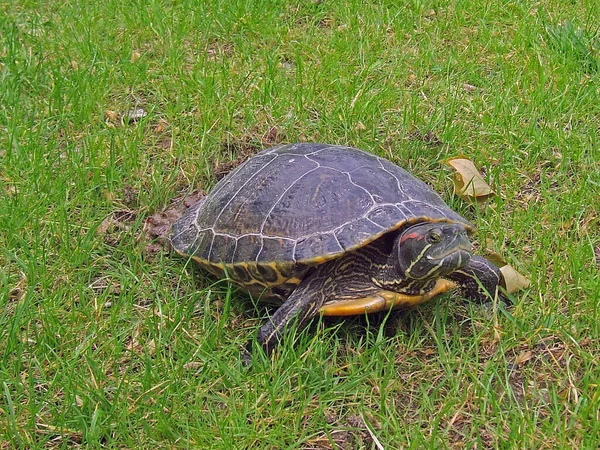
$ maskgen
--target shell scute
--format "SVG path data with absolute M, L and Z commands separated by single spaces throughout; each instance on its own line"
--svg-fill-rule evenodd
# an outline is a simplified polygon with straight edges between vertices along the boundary
M 403 222 L 407 220 L 407 215 L 400 211 L 396 205 L 392 204 L 387 204 L 378 206 L 370 211 L 367 216 L 369 220 L 384 229 L 389 229 L 395 227 L 399 222 Z
M 271 261 L 284 261 L 291 252 L 292 254 L 297 241 L 291 239 L 263 237 L 263 239 L 261 251 L 257 256 L 257 261 L 267 263 Z
M 373 205 L 372 199 L 367 191 L 358 189 L 350 184 L 346 173 L 332 169 L 322 167 L 302 176 L 298 177 L 268 214 L 264 222 L 263 233 L 272 236 L 279 236 L 297 239 L 318 232 L 326 232 L 342 225 L 353 217 L 362 217 Z
M 387 231 L 382 226 L 377 225 L 365 218 L 360 219 L 352 222 L 341 228 L 335 232 L 336 239 L 345 250 L 352 249 L 357 247 L 357 243 L 370 242 L 377 236 Z
M 224 263 L 231 263 L 234 259 L 234 255 L 236 248 L 236 239 L 226 235 L 216 234 L 213 239 L 209 254 L 207 254 L 207 259 L 217 264 Z
M 244 235 L 238 238 L 237 246 L 235 256 L 235 262 L 255 262 L 260 251 L 262 247 L 262 242 L 263 238 L 261 236 L 254 234 L 250 234 L 248 235 Z
M 353 183 L 370 194 L 375 201 L 380 204 L 392 204 L 397 202 L 399 197 L 403 195 L 403 187 L 399 185 L 399 181 L 395 175 L 377 165 L 373 165 L 366 167 L 360 167 L 350 173 L 350 178 Z
M 344 250 L 333 236 L 329 233 L 323 233 L 314 235 L 304 238 L 299 239 L 295 248 L 294 255 L 294 259 L 297 261 L 312 261 L 316 256 L 325 258 L 332 257 L 339 254 L 344 251 Z

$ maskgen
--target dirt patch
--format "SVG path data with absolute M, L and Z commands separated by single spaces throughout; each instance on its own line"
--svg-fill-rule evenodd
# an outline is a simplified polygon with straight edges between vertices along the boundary
M 135 209 L 120 209 L 112 212 L 104 219 L 96 229 L 96 233 L 103 238 L 105 244 L 115 248 L 125 240 L 129 241 L 134 240 L 144 245 L 145 254 L 151 256 L 161 251 L 165 248 L 170 251 L 169 234 L 173 224 L 186 212 L 189 207 L 201 200 L 204 196 L 203 191 L 198 190 L 175 198 L 167 208 L 152 215 L 144 220 L 141 230 L 135 224 L 139 214 Z M 138 192 L 130 186 L 124 186 L 123 203 L 132 207 L 138 205 Z M 104 288 L 101 282 L 96 288 Z
M 123 203 L 128 207 L 133 208 L 138 206 L 138 192 L 132 185 L 125 184 L 123 188 L 122 199 Z
M 112 247 L 117 247 L 121 242 L 123 235 L 131 231 L 131 226 L 137 217 L 137 212 L 128 210 L 117 210 L 108 215 L 96 229 L 97 234 L 103 236 L 104 243 Z
M 170 242 L 169 237 L 170 231 L 173 225 L 187 210 L 191 206 L 195 204 L 206 196 L 202 190 L 195 190 L 195 191 L 177 198 L 164 210 L 157 212 L 148 218 L 144 223 L 142 234 L 142 238 L 145 245 L 145 250 L 147 255 L 152 255 L 158 253 L 164 248 L 170 251 Z
M 557 192 L 561 189 L 560 184 L 559 175 L 550 168 L 539 165 L 534 171 L 522 174 L 526 181 L 520 190 L 516 193 L 515 198 L 523 204 L 527 205 L 530 203 L 540 203 L 545 202 L 545 196 L 541 189 L 545 186 L 550 191 Z
M 235 50 L 234 44 L 230 42 L 222 41 L 214 39 L 208 43 L 204 49 L 204 51 L 209 60 L 216 60 L 220 58 L 230 57 L 234 54 Z
M 420 141 L 430 146 L 435 147 L 443 145 L 443 143 L 441 140 L 433 131 L 429 130 L 423 133 L 418 129 L 408 134 L 407 138 L 410 140 L 415 140 Z
M 328 431 L 319 434 L 307 442 L 304 449 L 342 449 L 369 448 L 374 442 L 372 437 L 369 431 L 369 427 L 361 415 L 349 415 L 345 417 L 341 415 L 334 409 L 329 409 L 324 412 L 324 420 L 330 427 Z M 381 425 L 371 417 L 369 420 L 376 429 L 380 429 Z

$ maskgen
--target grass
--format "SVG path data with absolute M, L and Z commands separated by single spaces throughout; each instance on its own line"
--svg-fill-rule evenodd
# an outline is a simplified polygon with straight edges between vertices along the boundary
M 600 64 L 597 2 L 511 2 L 455 1 L 371 2 L 167 2 L 35 2 L 0 2 L 0 441 L 0 448 L 376 448 L 371 433 L 387 448 L 597 448 L 600 444 L 600 310 L 600 157 Z M 435 187 L 455 209 L 479 224 L 478 243 L 500 253 L 532 280 L 531 288 L 518 294 L 511 310 L 487 310 L 449 295 L 407 313 L 316 323 L 282 347 L 273 360 L 260 360 L 251 371 L 240 365 L 239 349 L 268 314 L 224 282 L 216 282 L 167 252 L 149 253 L 141 233 L 145 220 L 188 191 L 212 188 L 216 166 L 258 147 L 301 140 L 349 144 L 383 155 L 404 166 Z M 474 209 L 451 196 L 450 174 L 439 161 L 463 153 L 482 167 L 499 195 L 484 209 Z M 131 108 L 143 108 L 147 116 L 130 124 L 125 116 Z

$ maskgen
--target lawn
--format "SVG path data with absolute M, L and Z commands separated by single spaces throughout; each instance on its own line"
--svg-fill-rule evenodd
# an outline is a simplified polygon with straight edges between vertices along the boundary
M 16 1 L 0 2 L 0 448 L 203 448 L 244 449 L 596 448 L 600 447 L 600 31 L 600 2 L 454 0 L 397 2 L 275 1 Z M 355 146 L 395 161 L 431 185 L 455 209 L 479 226 L 474 238 L 480 253 L 497 252 L 532 281 L 530 287 L 515 294 L 509 308 L 474 305 L 455 295 L 445 295 L 413 310 L 342 320 L 320 320 L 292 338 L 270 358 L 260 357 L 250 369 L 242 364 L 239 351 L 271 311 L 223 281 L 216 281 L 150 239 L 147 222 L 198 190 L 209 191 L 220 176 L 244 158 L 270 145 L 300 141 L 315 141 Z M 470 205 L 452 195 L 452 174 L 442 161 L 459 154 L 474 160 L 498 195 L 481 207 Z

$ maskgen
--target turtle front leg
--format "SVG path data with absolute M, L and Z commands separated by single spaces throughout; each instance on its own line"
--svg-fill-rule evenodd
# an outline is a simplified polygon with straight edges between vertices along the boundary
M 326 263 L 319 267 L 311 274 L 304 279 L 286 300 L 259 330 L 256 339 L 263 348 L 268 356 L 277 345 L 288 328 L 294 324 L 298 330 L 303 329 L 317 314 L 329 295 L 331 279 L 328 275 L 331 263 Z M 251 362 L 251 355 L 253 340 L 249 340 L 243 358 L 246 363 Z
M 498 267 L 485 258 L 478 256 L 472 256 L 468 264 L 445 277 L 457 283 L 460 287 L 460 291 L 466 298 L 480 302 L 486 302 L 494 298 L 497 293 L 504 302 L 508 301 L 499 290 L 500 287 L 505 287 L 504 277 Z

